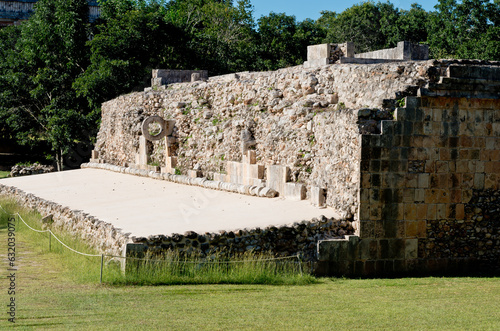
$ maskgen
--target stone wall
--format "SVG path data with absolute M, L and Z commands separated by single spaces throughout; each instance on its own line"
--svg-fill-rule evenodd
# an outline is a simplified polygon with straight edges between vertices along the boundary
M 19 164 L 12 167 L 10 172 L 9 177 L 15 177 L 47 173 L 52 172 L 55 170 L 53 166 L 47 165 L 42 165 L 38 163 L 35 163 L 31 165 L 19 165 Z
M 316 219 L 294 223 L 289 225 L 276 227 L 272 226 L 264 228 L 244 229 L 226 232 L 199 234 L 191 231 L 184 234 L 176 234 L 169 236 L 161 235 L 146 237 L 132 237 L 134 245 L 143 245 L 140 250 L 148 252 L 152 254 L 161 253 L 169 249 L 188 253 L 197 252 L 203 256 L 207 256 L 216 252 L 226 253 L 230 255 L 251 251 L 258 253 L 266 253 L 271 252 L 277 256 L 287 256 L 300 255 L 302 260 L 309 261 L 316 261 L 316 247 L 318 240 L 323 240 L 329 238 L 338 238 L 354 233 L 351 221 L 330 219 L 323 217 Z M 139 251 L 128 247 L 130 252 Z
M 357 54 L 354 55 L 355 58 L 366 59 L 373 59 L 396 60 L 429 60 L 429 52 L 428 45 L 423 45 L 413 44 L 410 42 L 403 41 L 398 43 L 396 47 L 392 48 Z
M 337 64 L 314 68 L 296 67 L 265 73 L 241 73 L 210 78 L 206 81 L 165 86 L 158 90 L 122 96 L 103 105 L 103 119 L 96 146 L 99 161 L 121 166 L 134 166 L 139 147 L 141 122 L 148 116 L 157 115 L 176 122 L 171 138 L 152 143 L 150 152 L 153 163 L 172 165 L 172 154 L 176 157 L 175 171 L 190 176 L 200 176 L 245 184 L 249 177 L 242 176 L 243 169 L 259 170 L 252 180 L 283 193 L 283 186 L 306 190 L 305 196 L 313 201 L 326 189 L 326 206 L 334 209 L 342 219 L 352 219 L 356 233 L 344 230 L 346 238 L 318 239 L 318 274 L 370 276 L 403 273 L 439 273 L 481 270 L 498 271 L 500 267 L 499 207 L 498 202 L 500 175 L 500 63 L 443 60 L 439 61 L 403 62 L 367 65 Z M 152 247 L 169 247 L 175 239 L 163 237 L 136 240 Z M 198 241 L 197 246 L 212 240 L 210 236 Z M 255 246 L 246 242 L 237 248 Z M 275 182 L 276 177 L 286 178 L 281 182 Z M 286 244 L 295 247 L 292 239 Z M 282 231 L 295 233 L 298 229 Z
M 304 261 L 316 261 L 316 241 L 332 238 L 338 238 L 355 233 L 351 220 L 338 220 L 331 218 L 322 217 L 277 227 L 272 226 L 265 228 L 249 228 L 226 232 L 197 234 L 191 231 L 183 234 L 157 235 L 147 237 L 132 237 L 111 225 L 81 211 L 68 208 L 53 202 L 42 199 L 18 189 L 0 184 L 0 197 L 6 197 L 16 200 L 20 205 L 37 211 L 44 217 L 50 216 L 52 228 L 60 229 L 84 240 L 103 254 L 113 256 L 120 256 L 124 254 L 131 256 L 136 252 L 148 252 L 152 254 L 162 252 L 168 249 L 174 249 L 182 253 L 198 253 L 203 256 L 218 252 L 230 255 L 240 253 L 251 250 L 258 253 L 272 253 L 278 256 L 291 256 L 299 254 Z M 130 248 L 139 244 L 140 248 Z M 40 227 L 45 226 L 41 221 Z
M 170 85 L 160 90 L 128 94 L 103 104 L 102 111 L 102 122 L 95 149 L 100 158 L 108 163 L 122 166 L 135 164 L 135 156 L 139 149 L 140 125 L 147 116 L 159 115 L 166 119 L 175 120 L 173 152 L 177 158 L 176 171 L 187 175 L 192 169 L 206 177 L 228 172 L 227 162 L 241 162 L 244 157 L 241 146 L 243 135 L 248 135 L 255 144 L 250 148 L 255 150 L 257 164 L 268 168 L 272 165 L 289 167 L 289 182 L 303 184 L 307 190 L 306 197 L 310 198 L 313 186 L 327 190 L 327 205 L 335 209 L 342 218 L 353 217 L 358 207 L 360 144 L 361 133 L 380 130 L 380 121 L 391 117 L 390 113 L 384 109 L 394 107 L 397 99 L 409 94 L 415 94 L 418 88 L 429 80 L 434 63 L 429 61 L 420 63 L 386 64 L 368 66 L 352 65 L 335 65 L 314 69 L 306 69 L 301 66 L 279 70 L 274 72 L 242 73 L 218 77 L 211 77 L 208 81 Z M 151 163 L 159 165 L 166 164 L 165 141 L 154 142 L 151 153 Z M 358 118 L 359 108 L 362 116 Z
M 64 230 L 72 235 L 83 239 L 90 245 L 98 250 L 103 254 L 117 256 L 121 255 L 122 250 L 125 245 L 131 241 L 128 235 L 114 228 L 113 226 L 79 210 L 73 210 L 58 204 L 54 202 L 45 200 L 16 188 L 7 186 L 0 184 L 0 196 L 13 199 L 22 206 L 38 211 L 44 217 L 51 215 L 53 222 L 51 227 Z
M 160 87 L 160 86 L 175 83 L 189 82 L 208 79 L 208 71 L 204 70 L 180 70 L 158 69 L 153 69 L 152 72 L 152 77 L 151 84 L 153 89 Z
M 453 64 L 442 62 L 443 66 L 439 71 L 443 76 L 435 83 L 430 83 L 418 91 L 418 97 L 407 97 L 405 107 L 396 109 L 395 120 L 382 122 L 382 133 L 378 135 L 363 135 L 361 153 L 361 178 L 358 237 L 344 241 L 320 243 L 321 272 L 363 275 L 385 275 L 399 273 L 452 273 L 482 271 L 500 273 L 500 211 L 498 202 L 500 177 L 500 69 L 497 63 Z M 332 251 L 343 249 L 343 255 L 332 255 Z

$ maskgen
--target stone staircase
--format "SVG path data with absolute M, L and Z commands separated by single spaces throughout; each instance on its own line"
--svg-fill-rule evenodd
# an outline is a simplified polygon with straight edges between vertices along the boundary
M 429 83 L 424 87 L 419 89 L 418 96 L 437 97 L 475 98 L 488 99 L 500 99 L 500 66 L 456 65 L 450 65 L 445 71 L 443 76 L 440 77 L 438 82 L 433 82 Z

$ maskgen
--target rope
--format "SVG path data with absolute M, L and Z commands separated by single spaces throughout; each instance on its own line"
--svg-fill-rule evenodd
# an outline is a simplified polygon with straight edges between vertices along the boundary
M 76 253 L 84 256 L 95 257 L 100 257 L 103 255 L 99 254 L 89 254 L 80 252 L 75 250 L 63 243 L 60 239 L 55 236 L 51 230 L 48 230 L 55 239 L 65 247 L 70 250 Z
M 7 209 L 6 211 L 0 204 L 0 208 L 7 214 L 11 214 L 8 212 L 7 213 Z
M 88 254 L 77 251 L 63 243 L 51 230 L 37 230 L 28 225 L 19 213 L 17 213 L 17 214 L 23 223 L 30 229 L 36 232 L 40 233 L 44 233 L 49 232 L 59 243 L 68 249 L 78 254 L 85 256 L 96 257 L 100 257 L 101 255 Z
M 48 232 L 62 245 L 66 248 L 73 252 L 84 256 L 93 257 L 104 257 L 136 260 L 143 261 L 157 262 L 170 263 L 177 263 L 200 264 L 202 263 L 207 264 L 217 264 L 226 263 L 224 264 L 237 263 L 260 262 L 281 260 L 290 259 L 298 259 L 300 265 L 300 257 L 298 254 L 293 256 L 272 258 L 251 260 L 231 261 L 177 261 L 157 260 L 140 258 L 117 256 L 112 255 L 94 254 L 89 254 L 78 251 L 68 246 L 64 243 L 50 230 L 38 230 L 31 227 L 26 222 L 18 212 L 17 215 L 22 222 L 31 230 L 40 233 L 44 233 Z M 8 213 L 1 205 L 0 206 L 1 209 Z
M 17 213 L 17 215 L 20 219 L 27 227 L 33 231 L 40 233 L 43 233 L 50 232 L 50 230 L 37 230 L 28 225 L 19 213 Z

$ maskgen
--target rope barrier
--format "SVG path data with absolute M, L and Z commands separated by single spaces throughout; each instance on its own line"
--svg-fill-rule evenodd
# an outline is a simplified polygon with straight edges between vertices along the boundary
M 301 262 L 299 254 L 291 256 L 283 257 L 272 258 L 262 259 L 246 260 L 230 261 L 174 261 L 151 259 L 140 258 L 119 256 L 100 254 L 89 254 L 78 251 L 72 248 L 67 245 L 62 241 L 50 230 L 39 230 L 35 229 L 29 225 L 27 223 L 22 217 L 19 213 L 10 215 L 17 215 L 22 222 L 31 230 L 38 233 L 50 233 L 50 236 L 53 236 L 62 246 L 75 253 L 83 256 L 92 257 L 101 257 L 101 275 L 100 282 L 102 283 L 102 271 L 104 261 L 104 257 L 135 260 L 140 261 L 156 262 L 167 263 L 173 263 L 196 264 L 223 264 L 238 263 L 261 262 L 274 261 L 278 260 L 293 259 L 297 259 L 300 268 L 301 276 L 302 274 L 302 269 Z M 9 214 L 10 213 L 0 205 L 0 207 L 5 213 Z
M 17 215 L 20 219 L 27 227 L 33 231 L 40 233 L 43 233 L 50 232 L 50 230 L 37 230 L 28 225 L 19 213 L 17 213 Z
M 74 252 L 75 253 L 85 256 L 94 257 L 101 257 L 101 254 L 90 254 L 84 253 L 77 251 L 63 243 L 60 239 L 56 237 L 50 229 L 49 231 L 54 238 L 62 245 L 66 248 Z
M 8 214 L 10 213 L 6 211 L 8 210 L 5 210 L 0 204 L 0 208 L 6 213 Z
M 102 254 L 95 255 L 97 254 L 89 254 L 80 252 L 68 246 L 59 239 L 50 229 L 48 230 L 37 230 L 28 225 L 26 222 L 18 212 L 17 214 L 18 216 L 25 225 L 30 229 L 36 232 L 40 233 L 44 233 L 48 232 L 62 245 L 66 248 L 76 253 L 84 256 L 95 257 L 100 257 L 101 255 Z

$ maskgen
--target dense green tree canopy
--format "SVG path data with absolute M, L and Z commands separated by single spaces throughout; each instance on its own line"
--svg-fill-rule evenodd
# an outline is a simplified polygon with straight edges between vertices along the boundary
M 500 60 L 500 27 L 499 23 L 500 7 L 500 1 L 463 0 L 459 2 L 455 0 L 440 0 L 436 8 L 437 10 L 431 14 L 428 40 L 433 54 L 436 57 L 472 58 L 479 59 Z
M 6 54 L 2 66 L 1 78 L 3 91 L 1 101 L 3 116 L 19 143 L 36 145 L 43 140 L 51 146 L 58 166 L 62 167 L 63 157 L 69 150 L 72 144 L 80 139 L 87 139 L 95 125 L 90 126 L 92 113 L 88 105 L 77 98 L 72 86 L 74 79 L 85 71 L 88 63 L 88 51 L 85 44 L 88 38 L 88 9 L 86 0 L 42 0 L 37 3 L 35 13 L 19 30 L 7 30 L 4 35 L 17 34 L 18 39 L 5 50 Z
M 54 158 L 61 165 L 63 155 L 68 154 L 76 143 L 88 142 L 97 129 L 101 103 L 122 94 L 148 86 L 153 68 L 192 69 L 207 69 L 211 75 L 250 70 L 271 70 L 303 63 L 306 59 L 307 46 L 313 44 L 355 42 L 358 52 L 393 47 L 402 40 L 428 44 L 434 57 L 470 58 L 500 60 L 500 0 L 440 0 L 434 11 L 428 12 L 416 3 L 408 10 L 401 10 L 389 2 L 361 2 L 340 13 L 325 10 L 318 20 L 297 21 L 295 17 L 275 12 L 254 20 L 251 0 L 101 0 L 102 17 L 91 26 L 88 22 L 87 0 L 39 0 L 35 14 L 25 24 L 0 30 L 0 138 L 14 138 L 20 143 L 36 146 L 43 142 L 51 147 Z

